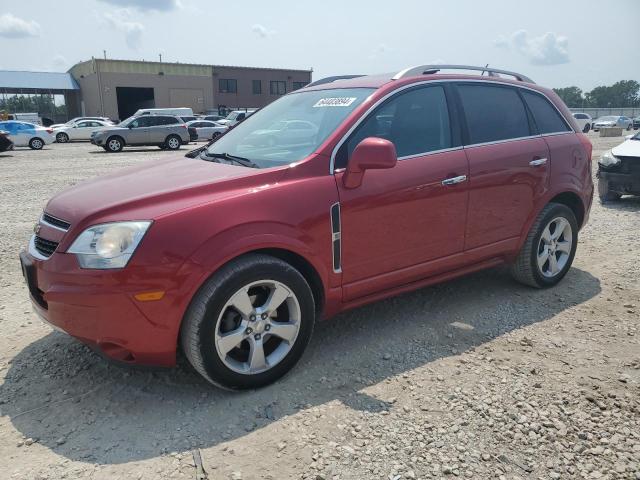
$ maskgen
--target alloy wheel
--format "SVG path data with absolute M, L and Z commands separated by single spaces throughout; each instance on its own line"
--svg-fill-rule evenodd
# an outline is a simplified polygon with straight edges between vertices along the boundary
M 169 139 L 167 143 L 170 149 L 178 149 L 180 145 L 180 143 L 177 138 L 173 137 Z
M 235 372 L 252 375 L 264 372 L 272 368 L 285 358 L 292 348 L 298 335 L 301 323 L 301 310 L 299 301 L 291 289 L 281 282 L 270 280 L 263 280 L 248 284 L 233 294 L 222 309 L 215 326 L 215 345 L 218 356 L 227 367 Z
M 114 151 L 118 151 L 119 150 L 121 146 L 120 141 L 116 139 L 113 139 L 109 141 L 108 145 L 110 150 Z
M 548 278 L 552 278 L 562 272 L 570 258 L 572 249 L 573 239 L 573 234 L 571 224 L 563 217 L 556 217 L 550 221 L 544 229 L 539 242 L 537 254 L 537 265 L 539 270 L 542 275 Z

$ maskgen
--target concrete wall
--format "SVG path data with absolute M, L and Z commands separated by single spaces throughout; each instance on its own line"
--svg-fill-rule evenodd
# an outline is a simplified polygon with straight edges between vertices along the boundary
M 615 115 L 626 116 L 630 118 L 634 118 L 640 115 L 640 107 L 613 107 L 609 108 L 570 108 L 570 111 L 574 113 L 586 113 L 595 119 L 602 116 L 611 115 Z
M 270 81 L 286 81 L 286 93 L 292 91 L 294 82 L 310 83 L 311 79 L 311 71 L 221 66 L 111 60 L 100 60 L 96 59 L 75 65 L 70 71 L 81 87 L 81 103 L 85 115 L 107 116 L 114 119 L 121 118 L 117 103 L 116 87 L 139 87 L 154 88 L 155 108 L 170 107 L 191 107 L 197 113 L 215 109 L 219 106 L 238 108 L 263 107 L 280 96 L 270 94 Z M 220 91 L 219 79 L 235 79 L 237 83 L 237 93 L 225 93 Z M 252 80 L 261 80 L 262 94 L 253 94 Z

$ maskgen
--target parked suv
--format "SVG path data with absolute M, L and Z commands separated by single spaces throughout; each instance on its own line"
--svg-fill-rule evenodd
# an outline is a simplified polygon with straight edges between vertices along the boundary
M 184 156 L 147 164 L 72 186 L 49 201 L 21 260 L 34 308 L 48 322 L 98 349 L 107 356 L 127 363 L 174 365 L 178 343 L 195 369 L 213 384 L 236 389 L 260 387 L 277 379 L 294 366 L 310 340 L 315 321 L 370 302 L 500 264 L 508 264 L 515 279 L 533 287 L 553 287 L 567 274 L 576 252 L 579 230 L 587 221 L 592 199 L 591 144 L 557 95 L 522 76 L 491 69 L 488 76 L 441 73 L 445 67 L 427 65 L 388 75 L 319 81 L 276 100 L 210 144 Z M 315 134 L 292 144 L 250 142 L 256 133 L 293 120 L 314 124 Z M 487 68 L 463 67 L 473 73 Z
M 190 139 L 186 125 L 180 117 L 169 115 L 144 115 L 130 117 L 117 125 L 104 128 L 92 133 L 90 142 L 102 147 L 108 152 L 120 152 L 126 146 L 156 145 L 163 149 L 176 150 L 182 145 L 188 143 Z

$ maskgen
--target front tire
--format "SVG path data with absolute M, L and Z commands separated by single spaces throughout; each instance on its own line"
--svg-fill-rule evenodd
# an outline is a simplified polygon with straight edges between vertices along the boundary
M 538 288 L 544 288 L 556 285 L 566 274 L 570 268 L 576 252 L 578 237 L 578 227 L 576 218 L 572 210 L 563 204 L 549 203 L 540 213 L 534 222 L 516 260 L 511 266 L 511 273 L 515 280 L 527 285 Z
M 251 254 L 236 259 L 220 269 L 203 285 L 193 299 L 185 316 L 181 330 L 181 343 L 186 356 L 195 369 L 212 384 L 230 389 L 250 389 L 264 386 L 275 381 L 292 369 L 302 355 L 311 337 L 315 320 L 315 303 L 310 287 L 300 272 L 287 263 L 274 257 L 260 254 Z
M 59 143 L 65 143 L 69 142 L 69 137 L 66 133 L 62 132 L 61 132 L 56 135 L 56 142 Z
M 584 126 L 583 130 L 583 134 L 584 132 L 585 134 L 589 132 L 590 130 L 590 126 L 588 123 Z
M 44 145 L 44 141 L 41 139 L 37 137 L 30 139 L 28 146 L 32 149 L 35 150 L 40 150 L 42 149 Z
M 165 148 L 169 150 L 176 150 L 180 149 L 182 142 L 179 136 L 175 135 L 171 135 L 166 138 L 166 139 L 164 143 Z
M 120 137 L 114 136 L 108 138 L 105 145 L 106 145 L 106 150 L 111 153 L 116 153 L 122 151 L 122 150 L 124 146 L 124 142 L 122 138 Z
M 599 177 L 598 182 L 598 195 L 602 204 L 606 203 L 619 200 L 621 198 L 621 194 L 614 192 L 609 189 L 609 182 Z

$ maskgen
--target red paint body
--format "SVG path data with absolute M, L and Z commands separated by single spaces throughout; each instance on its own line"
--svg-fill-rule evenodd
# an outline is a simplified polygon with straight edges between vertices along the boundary
M 558 194 L 566 194 L 579 201 L 584 225 L 590 208 L 593 188 L 590 172 L 591 145 L 580 133 L 544 136 L 464 148 L 406 159 L 385 170 L 367 170 L 357 188 L 346 188 L 343 183 L 344 169 L 330 175 L 330 160 L 333 150 L 353 124 L 379 99 L 406 84 L 429 81 L 478 79 L 459 75 L 427 75 L 394 81 L 367 78 L 342 81 L 340 87 L 374 87 L 378 89 L 344 121 L 312 155 L 295 165 L 259 170 L 180 157 L 148 163 L 74 186 L 50 200 L 45 212 L 72 224 L 67 233 L 41 225 L 40 236 L 60 243 L 55 253 L 46 262 L 30 257 L 47 309 L 34 302 L 35 309 L 50 323 L 120 360 L 119 346 L 132 354 L 127 360 L 143 364 L 174 365 L 181 321 L 197 289 L 226 262 L 251 251 L 270 249 L 293 253 L 308 264 L 321 282 L 316 287 L 324 318 L 359 305 L 514 259 L 539 211 Z M 91 225 L 122 220 L 150 220 L 154 221 L 128 265 L 122 270 L 80 270 L 75 255 L 65 253 L 78 234 Z M 341 207 L 342 269 L 334 273 L 332 259 L 330 207 L 339 201 Z M 550 98 L 577 132 L 570 112 L 552 91 L 527 84 Z M 141 303 L 133 295 L 153 291 L 166 291 L 163 299 Z M 466 174 L 468 182 L 443 187 L 442 179 Z M 528 163 L 537 157 L 549 157 L 549 163 L 533 170 Z M 494 78 L 490 81 L 518 85 L 523 83 Z

